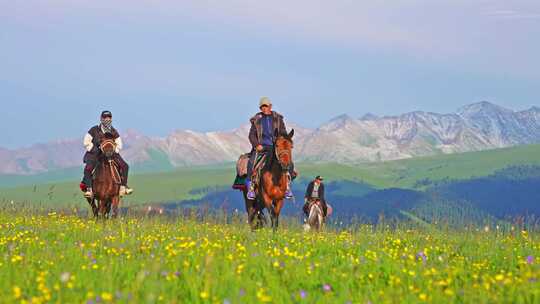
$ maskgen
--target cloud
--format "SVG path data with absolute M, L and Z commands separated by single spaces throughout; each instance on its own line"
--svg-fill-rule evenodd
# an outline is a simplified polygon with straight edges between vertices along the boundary
M 499 19 L 518 19 L 516 20 L 523 19 L 540 19 L 540 13 L 528 13 L 512 10 L 497 10 L 493 11 L 490 11 L 484 14 L 487 16 Z
M 20 21 L 41 26 L 57 26 L 68 20 L 98 20 L 97 22 L 123 25 L 127 28 L 142 24 L 153 26 L 159 24 L 172 30 L 181 29 L 189 22 L 210 28 L 228 29 L 231 35 L 253 35 L 319 47 L 327 47 L 376 52 L 382 51 L 392 54 L 414 57 L 421 60 L 453 65 L 457 62 L 463 65 L 476 66 L 476 69 L 498 69 L 502 72 L 523 73 L 538 76 L 540 65 L 537 60 L 532 60 L 540 50 L 540 23 L 540 2 L 519 0 L 511 2 L 504 0 L 482 1 L 452 0 L 431 1 L 427 0 L 363 1 L 343 0 L 339 1 L 307 0 L 285 1 L 215 0 L 155 1 L 147 0 L 85 1 L 52 0 L 46 1 L 26 0 L 0 4 L 0 19 L 15 18 Z

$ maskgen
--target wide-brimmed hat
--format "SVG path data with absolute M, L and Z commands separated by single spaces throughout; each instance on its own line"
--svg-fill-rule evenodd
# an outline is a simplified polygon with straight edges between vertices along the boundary
M 323 181 L 325 179 L 321 176 L 319 175 L 314 178 L 317 180 Z

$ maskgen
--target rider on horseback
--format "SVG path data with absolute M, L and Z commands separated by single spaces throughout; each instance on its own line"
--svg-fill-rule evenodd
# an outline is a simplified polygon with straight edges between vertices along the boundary
M 325 198 L 325 190 L 324 185 L 322 182 L 324 177 L 318 176 L 308 185 L 305 196 L 305 203 L 303 207 L 303 210 L 306 216 L 309 216 L 310 203 L 317 200 L 320 201 L 323 209 L 324 217 L 328 216 L 327 215 L 328 207 Z
M 250 119 L 251 127 L 249 134 L 249 139 L 252 146 L 252 150 L 248 164 L 248 172 L 246 180 L 246 186 L 248 190 L 247 197 L 248 199 L 253 200 L 256 198 L 255 185 L 253 181 L 254 175 L 253 168 L 257 155 L 261 153 L 266 153 L 271 156 L 274 152 L 275 132 L 277 130 L 279 134 L 287 134 L 286 127 L 282 115 L 272 110 L 272 103 L 268 97 L 262 97 L 259 104 L 260 112 Z M 290 178 L 294 173 L 293 165 L 291 166 L 289 181 L 285 195 L 286 199 L 291 199 L 293 195 L 290 189 Z
M 84 172 L 83 183 L 85 190 L 84 196 L 88 198 L 93 197 L 92 184 L 92 175 L 101 155 L 100 145 L 105 138 L 109 138 L 113 139 L 116 145 L 116 150 L 113 156 L 114 162 L 118 165 L 121 178 L 120 195 L 129 195 L 134 191 L 127 186 L 129 166 L 122 158 L 119 153 L 123 146 L 121 137 L 116 129 L 112 125 L 112 113 L 109 111 L 103 111 L 101 115 L 101 120 L 99 125 L 92 127 L 84 137 L 84 144 L 86 151 L 84 158 L 85 167 Z

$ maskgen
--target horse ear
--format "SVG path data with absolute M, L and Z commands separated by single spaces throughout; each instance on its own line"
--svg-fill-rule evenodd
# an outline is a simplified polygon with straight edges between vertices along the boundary
M 288 133 L 288 138 L 291 139 L 293 138 L 295 132 L 293 128 L 289 134 Z
M 277 139 L 279 136 L 280 135 L 278 129 L 276 128 L 274 132 L 274 137 Z

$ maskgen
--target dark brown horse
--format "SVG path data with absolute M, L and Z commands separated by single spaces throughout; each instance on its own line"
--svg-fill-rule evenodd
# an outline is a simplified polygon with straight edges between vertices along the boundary
M 104 218 L 110 215 L 111 210 L 112 208 L 112 217 L 116 218 L 118 214 L 118 209 L 120 202 L 120 190 L 121 178 L 119 173 L 117 164 L 113 161 L 113 157 L 116 147 L 114 140 L 110 139 L 106 139 L 101 142 L 100 148 L 102 152 L 95 173 L 93 183 L 94 197 L 87 199 L 92 208 L 93 213 L 96 218 L 100 216 Z
M 288 173 L 293 161 L 292 157 L 294 129 L 288 134 L 279 134 L 276 130 L 276 139 L 272 155 L 268 155 L 265 167 L 261 171 L 261 179 L 257 188 L 258 198 L 253 201 L 247 199 L 247 192 L 244 190 L 244 196 L 246 203 L 246 207 L 248 214 L 248 221 L 252 229 L 260 228 L 264 223 L 265 219 L 262 211 L 266 207 L 270 214 L 273 229 L 276 230 L 279 225 L 279 217 L 284 201 L 287 188 L 288 179 L 290 178 Z

